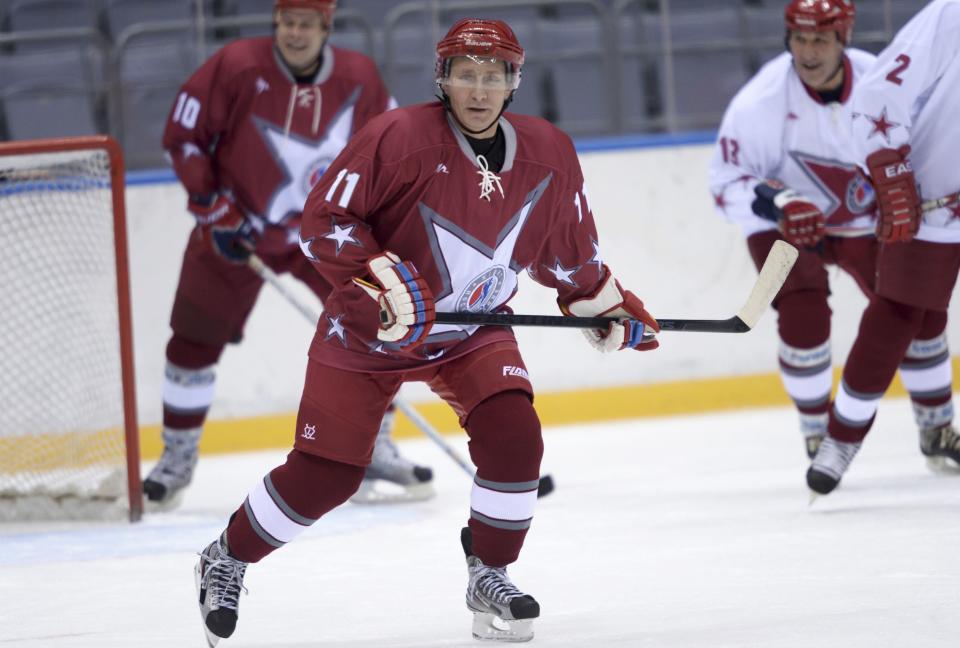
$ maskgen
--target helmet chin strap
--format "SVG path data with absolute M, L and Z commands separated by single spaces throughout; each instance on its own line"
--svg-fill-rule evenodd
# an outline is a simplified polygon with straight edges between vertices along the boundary
M 472 129 L 465 125 L 457 116 L 452 107 L 449 96 L 441 89 L 438 98 L 452 117 L 462 131 L 471 135 L 478 135 L 483 133 L 495 124 L 496 124 L 506 109 L 512 101 L 515 91 L 512 91 L 508 98 L 505 100 L 501 109 L 492 122 L 484 128 L 477 130 Z

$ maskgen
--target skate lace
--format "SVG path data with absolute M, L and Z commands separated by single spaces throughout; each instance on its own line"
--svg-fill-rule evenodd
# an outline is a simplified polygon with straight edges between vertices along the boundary
M 503 198 L 504 194 L 501 183 L 501 178 L 489 169 L 489 165 L 487 159 L 482 155 L 478 155 L 476 159 L 480 169 L 477 173 L 482 176 L 479 184 L 481 191 L 480 198 L 490 201 L 490 194 L 494 193 L 494 189 L 498 190 Z
M 860 443 L 846 443 L 836 441 L 828 436 L 821 444 L 814 461 L 815 468 L 839 478 L 845 472 L 860 448 Z
M 504 568 L 496 568 L 483 565 L 478 570 L 470 582 L 469 592 L 474 598 L 478 592 L 491 600 L 501 603 L 507 603 L 513 599 L 524 595 L 509 579 Z
M 243 583 L 246 568 L 246 564 L 224 555 L 218 548 L 219 556 L 213 559 L 201 553 L 201 559 L 208 563 L 203 575 L 203 583 L 211 599 L 210 607 L 226 608 L 237 611 L 241 592 L 250 593 Z
M 950 424 L 941 428 L 939 441 L 942 448 L 955 451 L 960 451 L 960 434 L 959 436 Z
M 168 447 L 164 449 L 160 459 L 156 465 L 150 473 L 148 477 L 155 480 L 164 477 L 179 479 L 184 479 L 190 474 L 193 468 L 193 459 L 196 453 L 190 452 L 184 452 L 179 448 L 174 448 Z

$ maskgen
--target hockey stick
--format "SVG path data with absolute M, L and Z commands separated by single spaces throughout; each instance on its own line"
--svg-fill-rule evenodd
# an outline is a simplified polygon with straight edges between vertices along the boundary
M 936 199 L 925 201 L 921 204 L 921 209 L 923 212 L 927 212 L 944 207 L 946 207 L 960 201 L 960 192 L 958 192 Z
M 397 397 L 393 402 L 415 426 L 422 433 L 430 439 L 461 468 L 472 479 L 475 474 L 474 470 L 442 436 L 412 405 Z M 293 294 L 280 280 L 276 273 L 270 268 L 255 254 L 251 253 L 246 264 L 262 279 L 276 290 L 288 303 L 299 311 L 315 327 L 320 318 L 320 314 Z M 551 475 L 545 475 L 540 478 L 538 486 L 538 497 L 542 497 L 553 491 L 554 485 Z
M 784 241 L 777 240 L 774 244 L 764 263 L 748 298 L 737 314 L 727 319 L 717 320 L 683 319 L 656 319 L 662 331 L 688 332 L 743 333 L 753 328 L 781 288 L 798 256 L 798 250 Z M 495 313 L 437 312 L 436 323 L 466 325 L 569 327 L 593 329 L 606 329 L 610 323 L 618 322 L 618 318 L 608 317 L 584 317 Z

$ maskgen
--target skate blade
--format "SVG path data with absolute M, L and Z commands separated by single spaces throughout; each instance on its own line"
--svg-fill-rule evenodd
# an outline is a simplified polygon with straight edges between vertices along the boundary
M 528 642 L 534 638 L 533 625 L 534 619 L 505 620 L 491 613 L 474 612 L 474 618 L 472 632 L 474 638 L 481 641 L 520 642 Z
M 205 620 L 203 616 L 203 609 L 200 605 L 200 611 L 201 621 L 207 643 L 210 648 L 215 648 L 220 638 L 210 632 L 206 627 Z M 194 567 L 194 579 L 195 583 L 196 599 L 199 603 L 201 588 L 201 574 L 200 574 L 202 558 Z
M 350 502 L 357 504 L 392 504 L 425 501 L 435 496 L 435 491 L 431 482 L 414 484 L 406 486 L 383 480 L 364 480 L 355 494 L 350 498 Z
M 955 464 L 946 457 L 939 455 L 935 455 L 933 456 L 927 456 L 926 461 L 928 469 L 932 472 L 940 474 L 960 474 L 960 465 Z

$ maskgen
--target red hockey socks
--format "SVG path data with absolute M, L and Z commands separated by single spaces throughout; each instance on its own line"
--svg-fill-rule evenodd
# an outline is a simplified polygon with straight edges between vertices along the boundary
M 244 562 L 256 562 L 291 540 L 326 513 L 343 503 L 357 490 L 364 475 L 364 467 L 340 463 L 293 449 L 288 455 L 286 463 L 274 469 L 251 491 L 241 507 L 232 515 L 227 530 L 228 545 L 231 555 Z
M 925 317 L 925 310 L 876 296 L 870 303 L 863 314 L 858 335 L 848 358 L 834 404 L 830 412 L 829 435 L 838 440 L 849 443 L 861 442 L 872 425 L 879 401 L 888 387 L 911 342 L 919 333 Z
M 213 400 L 215 384 L 215 366 L 222 352 L 223 347 L 212 347 L 196 343 L 174 334 L 168 342 L 166 353 L 167 360 L 163 386 L 163 424 L 165 428 L 173 430 L 189 430 L 201 428 Z
M 793 401 L 800 415 L 801 429 L 805 437 L 822 437 L 826 432 L 832 377 L 832 356 L 830 340 L 830 325 L 831 313 L 825 292 L 813 290 L 790 292 L 780 297 L 778 303 L 778 327 L 780 340 L 779 357 L 779 368 L 784 388 Z
M 540 423 L 528 396 L 521 391 L 509 391 L 493 395 L 473 409 L 466 422 L 471 457 L 478 468 L 471 495 L 471 516 L 468 524 L 472 532 L 474 554 L 487 566 L 503 567 L 517 560 L 531 522 L 536 501 L 543 446 Z

